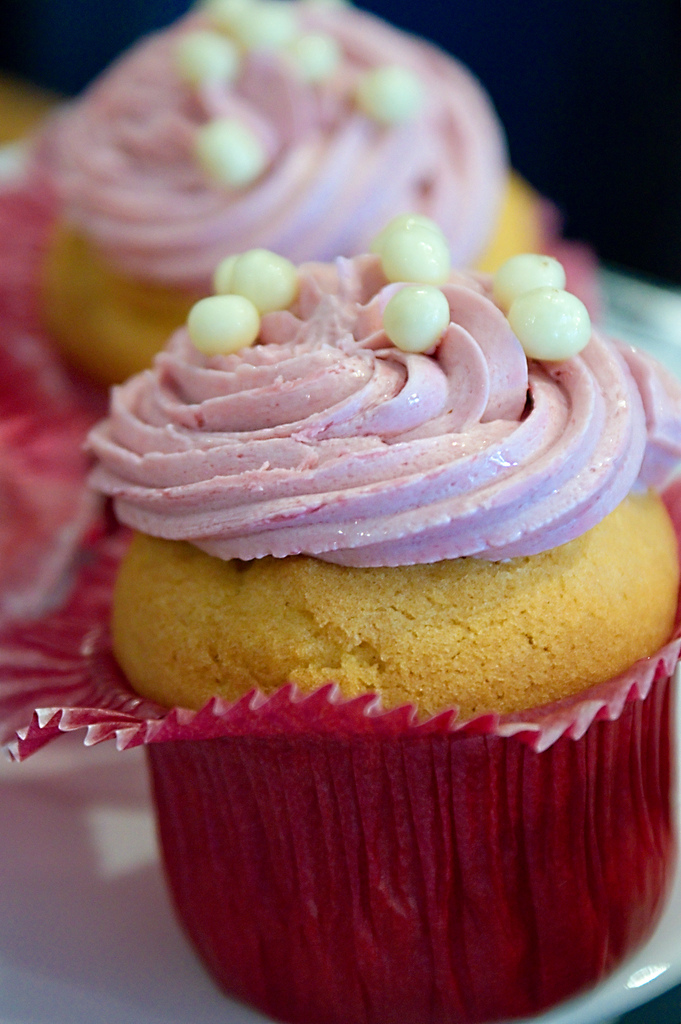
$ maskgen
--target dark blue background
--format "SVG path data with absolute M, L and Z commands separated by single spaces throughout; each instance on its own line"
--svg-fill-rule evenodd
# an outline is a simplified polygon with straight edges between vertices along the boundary
M 475 3 L 399 0 L 369 0 L 367 6 L 393 21 L 439 42 L 468 63 L 488 86 L 508 132 L 514 164 L 538 188 L 556 200 L 565 211 L 568 232 L 593 241 L 603 258 L 681 282 L 681 6 L 672 0 L 526 0 L 479 0 Z M 151 27 L 169 22 L 188 6 L 184 0 L 93 2 L 89 0 L 11 0 L 0 36 L 0 60 L 4 66 L 66 92 L 76 92 L 128 42 Z
M 590 240 L 604 259 L 681 283 L 681 7 L 678 0 L 475 0 L 464 4 L 456 0 L 367 0 L 366 5 L 394 22 L 433 39 L 463 59 L 477 72 L 491 93 L 508 132 L 514 165 L 539 189 L 558 202 L 565 213 L 568 233 Z M 6 0 L 0 18 L 0 65 L 66 92 L 75 92 L 131 40 L 151 27 L 169 22 L 188 7 L 184 0 Z
M 681 985 L 662 996 L 620 1018 L 619 1024 L 681 1024 Z

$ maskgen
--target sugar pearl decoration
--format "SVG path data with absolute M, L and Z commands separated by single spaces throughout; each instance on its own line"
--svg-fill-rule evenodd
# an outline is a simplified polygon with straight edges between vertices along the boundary
M 215 26 L 225 31 L 232 32 L 234 27 L 247 10 L 253 7 L 255 0 L 209 0 L 203 7 Z
M 528 357 L 548 361 L 562 361 L 579 353 L 587 344 L 591 335 L 591 325 L 589 315 L 583 303 L 574 295 L 561 289 L 546 286 L 533 289 L 518 296 L 512 303 L 508 313 L 508 321 Z
M 403 351 L 414 353 L 426 352 L 436 344 L 450 323 L 450 313 L 448 301 L 440 289 L 430 286 L 410 286 L 401 289 L 388 301 L 383 314 L 383 324 L 386 335 L 395 346 Z
M 381 255 L 387 240 L 393 232 L 409 232 L 419 228 L 429 230 L 444 238 L 444 234 L 435 221 L 425 215 L 410 213 L 396 216 L 374 237 L 370 244 L 369 251 Z
M 385 278 L 390 282 L 409 282 L 436 285 L 442 284 L 448 279 L 451 263 L 450 252 L 446 239 L 440 231 L 418 222 L 387 229 L 381 241 L 379 253 Z
M 258 336 L 260 328 L 260 317 L 256 308 L 250 300 L 240 295 L 216 295 L 199 300 L 191 309 L 187 321 L 187 328 L 192 342 L 197 349 L 207 355 L 230 354 L 252 345 Z
M 387 125 L 401 123 L 413 119 L 422 107 L 423 101 L 423 89 L 417 76 L 407 69 L 397 66 L 384 66 L 365 73 L 360 80 L 357 87 L 356 98 L 359 108 L 370 117 L 379 122 Z
M 197 159 L 206 172 L 216 180 L 234 188 L 244 187 L 256 179 L 266 167 L 266 154 L 259 140 L 249 128 L 234 119 L 218 119 L 209 123 L 198 130 L 195 143 Z
M 228 278 L 228 292 L 245 297 L 253 304 L 260 314 L 287 309 L 297 296 L 299 286 L 297 269 L 289 260 L 265 249 L 254 249 L 236 257 L 231 267 L 224 269 L 223 278 Z
M 333 37 L 323 33 L 310 33 L 298 37 L 289 45 L 288 50 L 298 73 L 302 80 L 310 83 L 321 82 L 330 78 L 339 66 L 341 58 L 341 49 Z
M 213 276 L 213 282 L 214 290 L 218 295 L 231 293 L 231 283 L 234 266 L 238 258 L 238 255 L 232 255 L 222 260 L 217 266 Z
M 295 40 L 298 30 L 297 21 L 291 5 L 283 0 L 262 0 L 262 2 L 252 2 L 234 15 L 230 29 L 241 46 L 247 50 L 278 50 Z
M 507 312 L 515 299 L 523 293 L 540 287 L 565 288 L 566 278 L 562 264 L 554 258 L 544 255 L 527 253 L 517 255 L 506 261 L 496 272 L 493 279 L 493 297 L 503 311 Z
M 239 66 L 239 56 L 237 48 L 232 41 L 215 32 L 197 30 L 186 34 L 179 40 L 176 51 L 177 68 L 181 78 L 189 84 L 195 86 L 206 82 L 234 80 Z

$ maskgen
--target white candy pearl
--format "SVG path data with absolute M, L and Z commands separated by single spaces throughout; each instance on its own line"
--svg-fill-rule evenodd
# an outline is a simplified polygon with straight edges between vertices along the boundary
M 493 297 L 502 310 L 508 311 L 514 299 L 525 292 L 541 287 L 564 289 L 566 281 L 565 272 L 561 263 L 554 258 L 544 255 L 526 253 L 517 255 L 506 261 L 496 272 L 493 279 Z
M 189 84 L 196 86 L 208 81 L 232 81 L 236 76 L 239 65 L 239 53 L 233 42 L 216 32 L 194 31 L 185 35 L 179 40 L 176 52 L 177 69 L 182 79 Z
M 423 103 L 423 91 L 421 83 L 416 75 L 405 68 L 397 66 L 383 66 L 366 73 L 359 82 L 356 95 L 357 104 L 364 113 L 382 124 L 397 124 L 413 119 L 421 108 Z
M 198 130 L 195 143 L 197 159 L 206 172 L 216 180 L 235 188 L 244 187 L 256 179 L 266 167 L 266 154 L 260 142 L 250 129 L 234 119 L 218 119 L 209 123 Z
M 419 228 L 431 231 L 444 239 L 444 235 L 438 224 L 427 216 L 418 214 L 403 214 L 395 217 L 375 236 L 370 245 L 369 249 L 371 253 L 381 254 L 387 241 L 393 232 L 409 232 Z
M 528 357 L 548 361 L 562 361 L 579 353 L 587 344 L 591 335 L 591 325 L 589 315 L 584 305 L 575 295 L 560 289 L 549 287 L 540 287 L 523 293 L 514 300 L 508 312 L 508 321 Z
M 207 12 L 212 22 L 219 28 L 225 31 L 232 32 L 236 23 L 244 14 L 246 10 L 253 7 L 255 0 L 208 0 L 203 9 Z
M 187 321 L 187 327 L 192 342 L 197 349 L 206 355 L 231 354 L 245 347 L 251 346 L 258 336 L 260 328 L 260 318 L 257 310 L 251 301 L 239 295 L 217 295 L 199 300 L 191 309 Z
M 324 81 L 331 77 L 339 66 L 341 58 L 341 51 L 339 45 L 330 35 L 310 33 L 299 37 L 292 42 L 288 48 L 298 73 L 303 80 L 311 83 Z
M 386 335 L 395 346 L 403 351 L 415 353 L 425 352 L 434 346 L 450 323 L 450 313 L 448 301 L 440 289 L 429 286 L 407 286 L 395 294 L 386 305 L 383 315 L 383 324 Z
M 213 285 L 215 293 L 219 295 L 231 293 L 231 283 L 234 266 L 238 258 L 238 255 L 231 255 L 220 262 L 216 268 L 213 277 Z
M 261 314 L 288 308 L 297 296 L 299 284 L 297 268 L 289 260 L 265 249 L 253 249 L 237 257 L 231 269 L 229 285 L 229 291 L 248 298 Z
M 443 284 L 449 276 L 451 261 L 449 248 L 443 234 L 434 232 L 428 227 L 414 225 L 410 228 L 394 229 L 388 233 L 383 242 L 380 253 L 382 266 L 386 279 L 390 282 L 410 282 L 437 285 Z
M 298 31 L 296 18 L 290 3 L 285 0 L 262 0 L 262 2 L 252 3 L 233 19 L 232 30 L 238 42 L 247 50 L 279 50 L 293 41 Z

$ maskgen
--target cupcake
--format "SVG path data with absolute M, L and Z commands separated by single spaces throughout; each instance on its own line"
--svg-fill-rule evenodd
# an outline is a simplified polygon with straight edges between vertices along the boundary
M 220 266 L 221 294 L 201 300 L 151 368 L 113 391 L 109 418 L 90 434 L 95 483 L 135 535 L 118 571 L 112 606 L 112 661 L 101 578 L 81 586 L 54 630 L 64 637 L 64 614 L 73 627 L 74 682 L 21 733 L 16 755 L 26 754 L 59 730 L 89 725 L 91 741 L 116 735 L 121 746 L 147 743 L 168 882 L 181 920 L 207 966 L 228 993 L 289 1022 L 482 1022 L 531 1015 L 596 983 L 650 934 L 664 901 L 676 851 L 670 816 L 670 678 L 678 657 L 680 491 L 661 492 L 681 451 L 681 389 L 652 358 L 598 335 L 554 260 L 531 256 L 512 259 L 493 278 L 451 270 L 443 234 L 419 216 L 394 221 L 373 241 L 371 254 L 296 267 L 277 256 L 248 252 Z M 117 561 L 107 548 L 103 572 L 109 582 Z
M 54 192 L 56 217 L 40 279 L 43 321 L 71 363 L 100 381 L 119 381 L 148 364 L 197 299 L 211 291 L 211 271 L 222 257 L 262 246 L 298 262 L 363 252 L 382 224 L 393 215 L 414 210 L 437 218 L 447 236 L 455 265 L 465 265 L 481 255 L 498 222 L 508 175 L 503 133 L 488 98 L 471 74 L 443 51 L 351 6 L 293 0 L 213 0 L 134 47 L 72 104 L 59 111 L 43 132 L 36 167 Z M 514 180 L 495 253 L 512 244 L 532 247 L 541 228 L 533 196 Z
M 418 215 L 395 219 L 374 241 L 372 255 L 301 266 L 259 249 L 223 261 L 215 275 L 222 293 L 199 301 L 151 372 L 134 378 L 113 394 L 110 419 L 91 433 L 95 487 L 114 499 L 118 518 L 139 533 L 120 577 L 114 627 L 118 657 L 137 691 L 164 704 L 198 708 L 214 693 L 234 701 L 253 686 L 267 693 L 292 680 L 305 692 L 333 679 L 348 698 L 372 689 L 387 707 L 412 702 L 431 715 L 455 703 L 463 715 L 515 711 L 548 703 L 610 678 L 657 650 L 672 632 L 678 589 L 676 542 L 667 512 L 651 485 L 665 481 L 671 464 L 665 447 L 681 442 L 674 418 L 681 391 L 671 384 L 666 411 L 673 440 L 648 437 L 642 393 L 654 386 L 646 359 L 593 336 L 587 310 L 565 288 L 564 268 L 552 258 L 529 255 L 513 258 L 492 280 L 452 271 L 445 237 L 433 223 Z M 597 623 L 608 623 L 609 645 L 604 651 Z M 154 637 L 143 610 L 153 609 Z

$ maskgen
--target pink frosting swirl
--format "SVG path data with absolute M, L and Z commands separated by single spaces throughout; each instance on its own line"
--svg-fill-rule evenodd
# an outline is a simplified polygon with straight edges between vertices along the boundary
M 170 539 L 186 539 L 219 558 L 281 557 L 301 553 L 348 565 L 403 565 L 471 555 L 496 560 L 539 552 L 574 538 L 599 522 L 636 486 L 661 486 L 681 454 L 681 388 L 651 357 L 594 335 L 579 357 L 553 364 L 528 361 L 482 277 L 453 273 L 444 288 L 452 321 L 432 354 L 406 354 L 391 346 L 382 328 L 382 309 L 399 285 L 386 285 L 376 256 L 301 266 L 301 292 L 292 310 L 263 316 L 260 343 L 231 356 L 203 357 L 182 328 L 152 368 L 113 391 L 110 417 L 90 434 L 90 447 L 99 460 L 93 484 L 114 499 L 120 520 L 142 531 Z
M 135 278 L 204 291 L 218 262 L 228 254 L 255 247 L 270 248 L 294 260 L 325 259 L 366 251 L 372 237 L 394 214 L 419 211 L 438 220 L 449 240 L 455 265 L 463 265 L 480 253 L 496 219 L 507 173 L 502 132 L 488 98 L 470 73 L 440 50 L 354 8 L 297 2 L 292 4 L 302 31 L 329 33 L 342 48 L 342 65 L 327 83 L 304 85 L 285 57 L 251 50 L 234 85 L 194 88 L 180 81 L 175 56 L 178 40 L 192 29 L 207 27 L 205 14 L 190 14 L 172 28 L 143 40 L 49 124 L 41 153 L 56 182 L 67 221 L 90 240 L 111 264 Z M 252 186 L 237 191 L 211 181 L 198 164 L 193 150 L 197 129 L 216 117 L 235 117 L 254 131 L 269 154 L 269 167 Z M 426 96 L 423 112 L 414 120 L 395 127 L 382 127 L 358 110 L 352 96 L 359 73 L 386 64 L 396 64 L 416 72 Z

